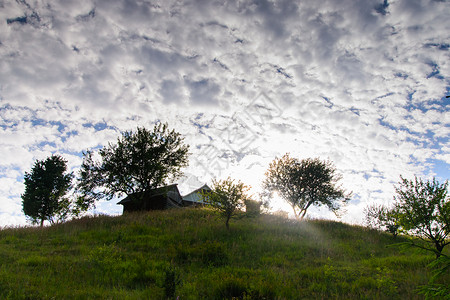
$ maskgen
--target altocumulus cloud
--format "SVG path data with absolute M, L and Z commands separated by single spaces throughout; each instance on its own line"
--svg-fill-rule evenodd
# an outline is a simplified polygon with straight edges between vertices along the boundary
M 181 186 L 186 190 L 214 177 L 232 176 L 248 183 L 257 191 L 268 164 L 274 157 L 288 152 L 297 157 L 319 157 L 332 160 L 344 176 L 343 186 L 355 193 L 344 220 L 350 222 L 361 222 L 363 207 L 372 202 L 387 203 L 392 200 L 394 183 L 402 176 L 435 176 L 447 180 L 450 161 L 448 111 L 450 23 L 446 21 L 450 12 L 450 2 L 433 0 L 251 1 L 24 1 L 0 1 L 0 160 L 0 225 L 24 224 L 20 195 L 23 191 L 23 175 L 35 161 L 56 152 L 67 158 L 73 172 L 80 167 L 82 150 L 98 147 L 116 139 L 120 132 L 140 126 L 150 127 L 158 120 L 165 121 L 184 135 L 191 146 L 191 162 Z M 99 205 L 97 212 L 118 213 L 114 203 Z M 311 212 L 312 216 L 332 217 L 328 212 L 317 209 Z

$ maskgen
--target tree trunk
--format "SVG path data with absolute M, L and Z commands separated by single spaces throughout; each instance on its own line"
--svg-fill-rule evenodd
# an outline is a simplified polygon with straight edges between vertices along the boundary
M 444 247 L 445 246 L 439 243 L 440 242 L 435 242 L 435 246 L 437 251 L 436 254 L 436 258 L 439 258 L 441 255 L 442 251 Z
M 44 219 L 42 217 L 40 224 L 41 229 L 42 228 L 44 223 Z
M 302 214 L 301 217 L 302 221 L 303 220 L 306 214 L 307 210 L 305 209 Z
M 291 205 L 292 208 L 294 212 L 294 215 L 298 221 L 300 218 L 300 213 L 301 211 L 298 212 L 298 214 L 295 208 L 295 205 Z
M 229 221 L 231 216 L 227 216 L 226 223 L 226 227 L 228 231 L 229 229 Z

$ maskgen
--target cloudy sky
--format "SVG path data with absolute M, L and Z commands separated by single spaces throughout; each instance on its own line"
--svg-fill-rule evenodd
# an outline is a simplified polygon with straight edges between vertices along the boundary
M 445 0 L 364 0 L 234 1 L 60 0 L 0 0 L 0 226 L 27 224 L 21 205 L 24 172 L 28 172 L 36 159 L 43 159 L 54 153 L 64 155 L 74 172 L 81 165 L 81 151 L 100 147 L 116 140 L 121 132 L 143 126 L 150 128 L 159 120 L 183 134 L 191 148 L 190 165 L 186 170 L 186 176 L 179 181 L 182 194 L 199 184 L 230 175 L 247 183 L 257 192 L 269 162 L 287 152 L 298 158 L 315 157 L 332 160 L 343 177 L 342 185 L 353 192 L 353 197 L 342 220 L 351 223 L 362 222 L 364 206 L 371 203 L 389 203 L 394 195 L 393 186 L 401 175 L 410 178 L 416 175 L 425 178 L 435 176 L 442 181 L 449 178 L 450 154 L 449 134 L 450 80 L 450 2 Z M 120 213 L 122 208 L 115 201 L 97 204 L 96 213 Z M 321 209 L 312 209 L 309 216 L 333 218 L 333 214 Z

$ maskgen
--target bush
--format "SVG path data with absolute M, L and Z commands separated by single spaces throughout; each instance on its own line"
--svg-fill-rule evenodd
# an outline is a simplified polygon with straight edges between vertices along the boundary
M 249 216 L 256 216 L 260 215 L 262 203 L 258 201 L 249 199 L 245 201 L 246 213 Z

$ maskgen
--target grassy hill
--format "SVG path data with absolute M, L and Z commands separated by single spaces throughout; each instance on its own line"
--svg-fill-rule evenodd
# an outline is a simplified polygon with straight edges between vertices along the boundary
M 112 217 L 106 216 L 88 217 L 46 228 L 28 228 L 6 229 L 0 231 L 0 299 L 163 299 L 168 296 L 181 299 L 229 299 L 233 297 L 248 299 L 423 299 L 414 289 L 428 282 L 430 275 L 426 265 L 433 260 L 433 255 L 411 251 L 403 252 L 394 247 L 385 247 L 402 240 L 386 234 L 364 228 L 331 221 L 317 220 L 298 222 L 274 216 L 243 217 L 232 221 L 230 230 L 226 230 L 223 220 L 209 209 L 180 209 Z

